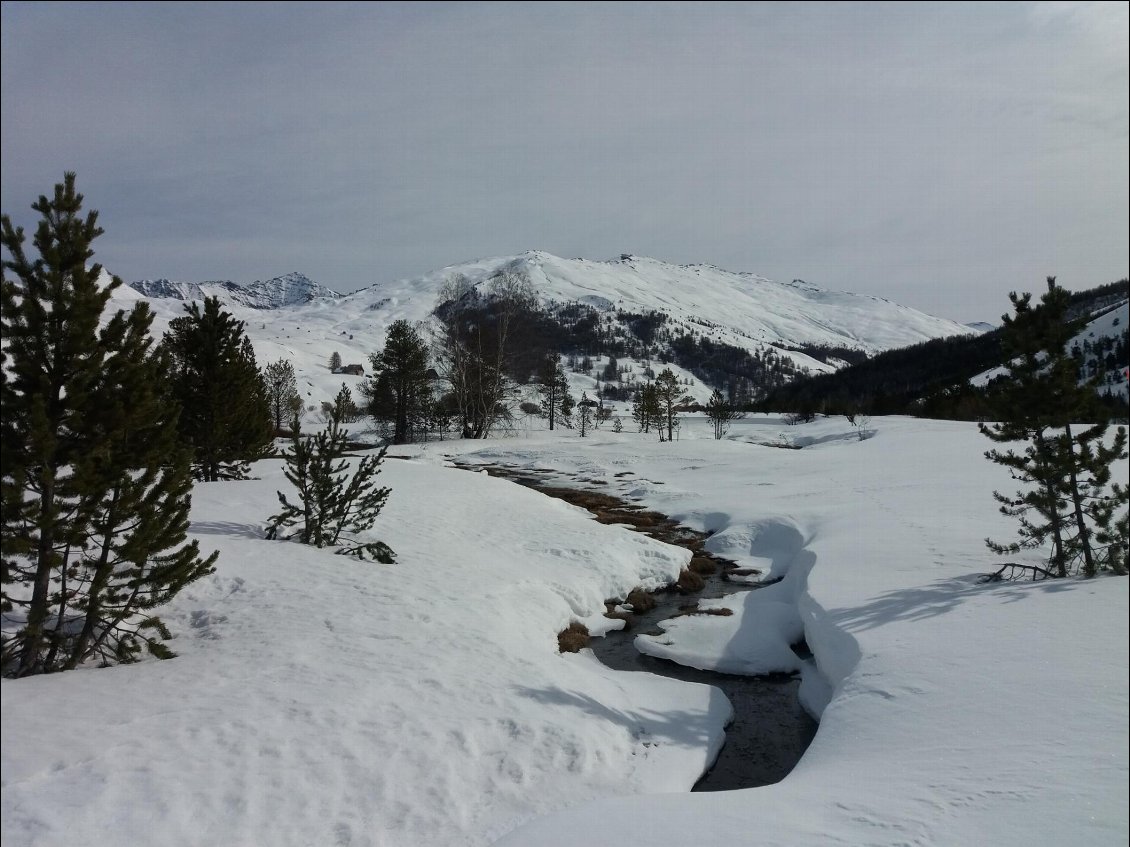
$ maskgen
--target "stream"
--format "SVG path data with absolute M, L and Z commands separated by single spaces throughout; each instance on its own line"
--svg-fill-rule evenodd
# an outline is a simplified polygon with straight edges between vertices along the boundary
M 686 591 L 673 587 L 648 595 L 656 601 L 654 609 L 630 615 L 627 627 L 590 640 L 588 646 L 607 667 L 626 672 L 646 672 L 681 680 L 712 685 L 722 690 L 733 705 L 734 719 L 726 730 L 725 743 L 714 764 L 695 784 L 693 791 L 716 791 L 763 786 L 779 782 L 794 768 L 813 738 L 818 725 L 800 705 L 798 697 L 799 678 L 795 675 L 743 676 L 699 670 L 639 653 L 633 644 L 636 634 L 661 634 L 658 622 L 693 611 L 697 600 L 719 598 L 732 593 L 756 588 L 756 583 L 741 581 L 742 570 L 701 550 L 708 535 L 681 526 L 663 515 L 602 492 L 560 486 L 536 471 L 498 466 L 466 465 L 465 469 L 487 472 L 588 509 L 601 523 L 622 524 L 665 542 L 691 549 L 696 561 L 713 560 L 718 570 L 701 576 L 705 586 L 699 591 Z M 806 644 L 793 645 L 799 656 L 809 658 Z

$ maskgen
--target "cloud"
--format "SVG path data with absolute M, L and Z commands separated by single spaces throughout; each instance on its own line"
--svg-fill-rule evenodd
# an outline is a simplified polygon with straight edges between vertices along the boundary
M 1127 268 L 1127 31 L 1124 5 L 572 4 L 163 4 L 4 4 L 1 197 L 5 211 L 20 214 L 70 168 L 107 229 L 98 256 L 123 276 L 254 279 L 296 269 L 344 290 L 473 258 L 534 248 L 598 259 L 626 251 L 870 293 L 964 320 L 997 315 L 1009 289 L 1034 285 L 1053 272 L 1069 287 L 1088 287 L 1125 275 Z

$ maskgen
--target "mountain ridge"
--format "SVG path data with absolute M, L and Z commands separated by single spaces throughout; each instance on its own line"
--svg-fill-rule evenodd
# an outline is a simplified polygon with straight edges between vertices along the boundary
M 436 292 L 444 282 L 461 275 L 478 288 L 505 270 L 524 271 L 543 300 L 586 302 L 606 311 L 653 309 L 714 332 L 719 340 L 750 349 L 766 345 L 785 348 L 808 344 L 857 349 L 869 354 L 937 337 L 976 333 L 975 329 L 876 297 L 820 288 L 800 280 L 782 283 L 748 272 L 732 272 L 706 264 L 677 265 L 660 260 L 626 254 L 611 260 L 563 259 L 543 251 L 528 251 L 519 255 L 484 258 L 451 265 L 417 277 L 371 286 L 344 297 L 371 296 L 376 293 L 403 298 L 422 288 Z
M 457 279 L 484 293 L 503 272 L 516 272 L 528 278 L 544 308 L 580 303 L 592 311 L 588 319 L 602 332 L 610 334 L 659 314 L 666 345 L 679 341 L 684 354 L 694 345 L 700 359 L 712 350 L 731 359 L 735 348 L 761 361 L 777 359 L 786 372 L 833 372 L 851 359 L 936 338 L 977 334 L 961 324 L 928 315 L 881 298 L 822 289 L 801 280 L 779 283 L 748 272 L 738 273 L 703 264 L 681 265 L 625 254 L 614 260 L 563 259 L 540 250 L 516 255 L 491 257 L 447 266 L 416 277 L 375 284 L 348 294 L 316 295 L 327 288 L 300 275 L 273 278 L 256 289 L 231 283 L 177 283 L 158 281 L 133 283 L 114 294 L 120 308 L 128 300 L 147 299 L 155 314 L 154 334 L 163 333 L 170 320 L 183 314 L 185 300 L 218 295 L 237 319 L 244 321 L 261 364 L 287 357 L 311 388 L 311 398 L 332 397 L 340 383 L 323 364 L 337 351 L 345 363 L 362 363 L 383 347 L 386 329 L 399 319 L 414 323 L 429 320 L 444 286 Z M 652 346 L 653 356 L 677 355 L 674 349 Z
M 175 281 L 167 278 L 147 279 L 130 282 L 128 286 L 147 297 L 190 301 L 218 295 L 224 300 L 259 310 L 277 309 L 305 303 L 318 298 L 336 299 L 342 297 L 340 293 L 313 281 L 300 272 L 292 272 L 266 281 L 257 280 L 245 285 L 228 280 L 213 280 L 196 283 Z

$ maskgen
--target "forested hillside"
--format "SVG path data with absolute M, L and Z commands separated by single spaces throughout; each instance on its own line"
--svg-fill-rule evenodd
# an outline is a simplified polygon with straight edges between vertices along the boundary
M 760 404 L 761 408 L 805 414 L 824 413 L 832 414 L 865 410 L 874 414 L 911 414 L 927 417 L 972 420 L 988 415 L 985 387 L 1003 360 L 999 329 L 980 335 L 934 339 L 908 347 L 884 352 L 833 373 L 804 377 L 771 391 Z M 1127 321 L 1119 318 L 1118 309 L 1126 310 L 1128 280 L 1123 280 L 1072 294 L 1068 316 L 1077 334 L 1074 350 L 1080 366 L 1080 378 L 1100 380 L 1099 392 L 1115 412 L 1126 410 Z M 1099 328 L 1089 328 L 1092 321 Z

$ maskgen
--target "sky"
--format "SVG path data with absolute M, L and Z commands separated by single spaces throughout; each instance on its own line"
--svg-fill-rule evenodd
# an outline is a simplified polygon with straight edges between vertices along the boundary
M 0 208 L 32 231 L 32 203 L 71 171 L 106 233 L 94 243 L 95 258 L 124 279 L 231 280 L 247 283 L 297 270 L 341 292 L 422 274 L 457 262 L 535 250 L 601 260 L 629 253 L 680 263 L 700 263 L 877 296 L 960 321 L 998 321 L 1011 290 L 1040 291 L 1048 274 L 1072 290 L 1123 279 L 1130 268 L 1128 3 L 588 4 L 515 3 L 3 3 L 0 12 Z

